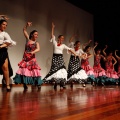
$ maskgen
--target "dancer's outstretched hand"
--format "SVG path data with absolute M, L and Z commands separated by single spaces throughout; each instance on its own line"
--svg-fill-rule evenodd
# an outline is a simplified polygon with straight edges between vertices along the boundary
M 55 28 L 55 25 L 52 21 L 52 28 Z
M 0 15 L 0 17 L 4 18 L 5 20 L 9 20 L 9 17 L 6 15 Z
M 32 22 L 27 22 L 27 26 L 30 26 L 28 27 L 32 26 Z

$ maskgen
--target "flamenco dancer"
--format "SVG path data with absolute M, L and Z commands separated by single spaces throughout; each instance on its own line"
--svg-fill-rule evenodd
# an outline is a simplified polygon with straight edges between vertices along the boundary
M 100 83 L 103 85 L 104 85 L 106 76 L 105 70 L 101 67 L 101 60 L 102 58 L 105 62 L 105 58 L 101 53 L 101 49 L 99 49 L 95 50 L 98 45 L 98 44 L 96 41 L 94 48 L 93 47 L 94 57 L 94 66 L 93 64 L 94 73 L 96 81 L 97 82 L 92 84 L 94 85 Z
M 91 47 L 87 44 L 90 44 L 91 40 L 87 43 L 82 45 L 84 46 L 82 47 L 84 52 L 84 58 L 81 59 L 81 66 L 86 72 L 88 76 L 88 80 L 94 85 L 95 81 L 94 71 L 92 67 L 90 66 L 89 61 L 89 57 L 90 59 L 93 55 L 90 53 Z
M 106 45 L 104 49 L 103 48 L 103 53 L 106 59 L 105 64 L 106 75 L 108 78 L 107 77 L 106 82 L 113 84 L 117 84 L 118 86 L 118 78 L 119 78 L 116 71 L 115 71 L 114 67 L 117 62 L 117 61 L 113 55 L 112 54 L 114 53 L 110 52 L 107 54 L 105 53 L 107 52 L 105 52 L 108 46 Z M 114 62 L 114 63 L 113 64 L 113 62 Z
M 31 31 L 29 36 L 27 32 L 27 27 L 31 26 L 32 24 L 32 22 L 27 22 L 27 23 L 23 29 L 23 32 L 26 39 L 25 49 L 22 61 L 18 63 L 19 68 L 16 73 L 16 76 L 12 79 L 14 79 L 14 83 L 17 84 L 23 84 L 24 90 L 27 90 L 28 89 L 27 84 L 33 85 L 37 85 L 37 86 L 39 90 L 41 86 L 40 85 L 44 82 L 41 80 L 41 76 L 40 72 L 41 68 L 40 67 L 37 63 L 35 56 L 35 53 L 40 51 L 40 46 L 37 40 L 38 36 L 38 32 L 35 30 Z
M 117 70 L 117 74 L 120 80 L 120 56 L 117 55 L 118 50 L 115 50 L 115 57 L 117 58 L 118 64 Z
M 83 84 L 82 85 L 84 88 L 86 85 L 85 84 L 87 81 L 88 76 L 87 75 L 85 71 L 86 70 L 83 70 L 80 66 L 80 59 L 84 53 L 82 49 L 80 49 L 80 41 L 76 41 L 74 45 L 73 39 L 75 36 L 74 34 L 69 41 L 70 42 L 69 47 L 70 45 L 72 49 L 76 54 L 77 55 L 75 58 L 74 54 L 71 53 L 71 54 L 68 66 L 68 72 L 67 70 L 68 73 L 67 78 L 69 82 L 70 80 L 71 87 L 73 87 L 73 83 L 76 81 Z
M 9 78 L 13 76 L 13 70 L 10 63 L 9 56 L 8 59 L 9 65 L 8 63 L 9 67 Z M 0 15 L 0 20 L 4 20 L 8 21 L 9 20 L 8 16 L 4 15 Z M 6 87 L 6 83 L 4 75 L 3 74 L 2 82 L 2 86 L 3 88 Z M 12 84 L 9 85 L 12 86 Z M 1 72 L 1 74 L 2 74 L 2 73 Z
M 8 21 L 7 23 L 8 17 L 4 15 L 0 15 L 0 74 L 4 76 L 5 84 L 5 86 L 8 92 L 11 91 L 10 82 L 10 78 L 13 74 L 13 72 L 10 62 L 8 52 L 8 47 L 12 45 L 16 45 L 16 42 L 12 40 L 8 33 L 6 32 L 5 31 L 6 27 L 7 28 Z
M 59 35 L 58 37 L 58 41 L 55 40 L 54 31 L 55 26 L 53 22 L 52 24 L 52 32 L 51 37 L 52 37 L 50 41 L 51 42 L 53 43 L 53 48 L 54 48 L 52 60 L 51 68 L 48 74 L 45 76 L 44 81 L 45 82 L 50 82 L 54 83 L 54 89 L 58 88 L 57 87 L 57 84 L 61 83 L 60 84 L 60 88 L 65 88 L 65 84 L 67 80 L 67 73 L 63 57 L 63 50 L 65 49 L 72 53 L 76 56 L 77 55 L 73 52 L 75 51 L 70 50 L 72 49 L 68 47 L 64 44 L 61 43 L 64 41 L 64 37 L 63 35 Z

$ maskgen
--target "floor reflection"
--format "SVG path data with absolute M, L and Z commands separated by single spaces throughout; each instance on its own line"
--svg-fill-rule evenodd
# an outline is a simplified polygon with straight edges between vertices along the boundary
M 93 87 L 90 85 L 84 88 L 79 85 L 75 85 L 73 89 L 71 89 L 68 85 L 66 89 L 60 90 L 59 88 L 56 90 L 53 89 L 53 86 L 42 86 L 41 90 L 38 91 L 35 87 L 33 90 L 30 86 L 28 90 L 29 91 L 23 91 L 23 87 L 13 87 L 11 92 L 7 92 L 1 88 L 0 95 L 0 120 L 38 120 L 47 119 L 51 120 L 59 117 L 72 115 L 73 114 L 89 110 L 94 109 L 101 105 L 115 103 L 119 103 L 118 99 L 120 98 L 120 87 L 113 86 L 99 87 Z

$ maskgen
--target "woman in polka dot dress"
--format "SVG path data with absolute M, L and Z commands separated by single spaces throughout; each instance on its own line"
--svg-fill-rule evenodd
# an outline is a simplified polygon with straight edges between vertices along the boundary
M 70 80 L 71 87 L 73 87 L 73 83 L 76 82 L 82 83 L 83 87 L 87 86 L 85 84 L 87 81 L 88 76 L 87 75 L 85 71 L 86 70 L 83 70 L 80 66 L 80 59 L 84 54 L 83 50 L 81 49 L 80 48 L 80 41 L 76 41 L 74 45 L 74 41 L 73 43 L 71 38 L 70 43 L 70 45 L 72 49 L 76 54 L 77 56 L 76 57 L 72 54 L 71 53 L 70 60 L 68 66 L 68 77 L 67 75 L 69 82 Z
M 70 50 L 72 49 L 68 47 L 64 44 L 61 43 L 64 41 L 64 37 L 63 35 L 59 35 L 58 37 L 58 41 L 55 40 L 54 31 L 55 26 L 52 22 L 52 32 L 51 36 L 52 34 L 51 38 L 52 37 L 50 41 L 51 42 L 53 43 L 53 49 L 54 47 L 53 55 L 52 59 L 51 68 L 49 72 L 45 77 L 43 80 L 45 81 L 43 82 L 50 82 L 54 83 L 54 87 L 55 89 L 57 88 L 57 84 L 60 84 L 60 88 L 65 88 L 65 84 L 67 80 L 67 73 L 63 57 L 63 51 L 64 49 L 69 50 L 67 51 L 74 53 L 72 54 L 77 55 L 73 52 L 75 51 Z

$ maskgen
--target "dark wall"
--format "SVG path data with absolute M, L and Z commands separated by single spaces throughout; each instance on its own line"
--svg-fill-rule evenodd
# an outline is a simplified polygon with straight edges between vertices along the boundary
M 100 43 L 104 45 L 106 44 L 114 49 L 120 49 L 119 45 L 120 46 L 119 42 L 120 38 L 119 32 L 120 24 L 119 12 L 118 14 L 117 11 L 118 13 L 118 9 L 114 9 L 114 10 L 111 8 L 112 9 L 108 8 L 110 9 L 105 11 L 101 10 L 101 13 L 99 9 L 98 13 L 99 14 L 95 13 L 94 18 L 94 35 L 95 41 L 99 41 Z
M 113 49 L 120 49 L 119 44 L 120 37 L 119 33 L 120 25 L 120 6 L 120 2 L 117 0 L 65 0 L 76 6 L 94 15 L 94 40 L 97 41 L 103 46 L 106 44 Z

